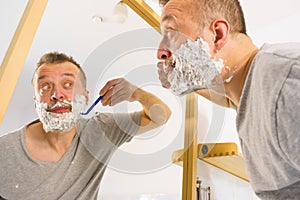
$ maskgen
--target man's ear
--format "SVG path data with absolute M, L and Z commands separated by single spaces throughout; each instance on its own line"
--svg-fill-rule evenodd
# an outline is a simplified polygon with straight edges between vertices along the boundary
M 229 36 L 230 26 L 228 22 L 224 19 L 217 19 L 212 23 L 211 28 L 212 32 L 213 30 L 214 38 L 214 51 L 217 52 L 220 50 L 221 50 L 228 40 Z

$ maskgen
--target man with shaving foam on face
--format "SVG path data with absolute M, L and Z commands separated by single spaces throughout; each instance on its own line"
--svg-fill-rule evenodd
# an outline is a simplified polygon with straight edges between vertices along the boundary
M 119 78 L 108 81 L 104 87 L 100 90 L 99 95 L 104 96 L 101 102 L 104 106 L 113 106 L 123 101 L 137 101 L 144 107 L 141 111 L 130 113 L 96 113 L 93 117 L 86 119 L 80 117 L 80 113 L 83 112 L 88 102 L 88 92 L 86 88 L 86 78 L 81 66 L 72 58 L 62 53 L 55 52 L 46 54 L 40 59 L 32 80 L 34 91 L 34 102 L 39 119 L 19 129 L 0 138 L 0 199 L 8 199 L 37 200 L 44 199 L 51 200 L 62 199 L 67 200 L 80 199 L 84 200 L 97 199 L 99 186 L 109 160 L 116 149 L 125 142 L 129 142 L 134 135 L 140 134 L 163 125 L 169 119 L 170 109 L 157 97 L 133 85 L 123 78 Z
M 159 0 L 163 8 L 161 18 L 161 30 L 163 37 L 159 47 L 157 57 L 163 61 L 158 63 L 158 71 L 163 87 L 168 88 L 176 95 L 183 95 L 194 91 L 217 104 L 235 109 L 237 113 L 236 123 L 243 154 L 251 184 L 257 196 L 263 199 L 300 199 L 300 128 L 299 124 L 300 114 L 299 94 L 300 84 L 300 43 L 270 44 L 265 44 L 260 48 L 256 47 L 247 34 L 243 12 L 238 0 Z

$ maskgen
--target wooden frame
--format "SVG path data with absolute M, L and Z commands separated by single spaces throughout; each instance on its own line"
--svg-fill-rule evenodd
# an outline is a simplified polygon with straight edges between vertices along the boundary
M 9 47 L 1 65 L 0 70 L 0 94 L 1 98 L 0 111 L 0 124 L 1 124 L 13 93 L 24 64 L 40 22 L 47 4 L 48 0 L 29 0 L 26 7 Z
M 143 0 L 121 0 L 125 3 L 135 12 L 143 19 L 152 27 L 158 31 L 160 34 L 160 16 Z
M 186 102 L 185 125 L 185 129 L 184 146 L 183 171 L 182 194 L 182 200 L 196 200 L 196 192 L 197 170 L 197 146 L 198 124 L 198 97 L 196 93 L 192 93 L 186 96 Z
M 205 162 L 229 173 L 248 182 L 250 181 L 247 174 L 246 167 L 244 162 L 243 157 L 238 151 L 238 146 L 234 143 L 207 143 L 203 144 L 198 144 L 198 148 L 197 158 Z M 172 162 L 181 166 L 183 165 L 184 158 L 183 149 L 172 152 Z M 205 147 L 207 154 L 203 154 L 203 147 Z

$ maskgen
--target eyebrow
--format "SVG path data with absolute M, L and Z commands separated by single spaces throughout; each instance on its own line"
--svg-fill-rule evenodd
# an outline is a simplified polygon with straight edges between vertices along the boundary
M 71 77 L 75 78 L 75 75 L 71 73 L 64 73 L 63 76 Z M 39 81 L 43 79 L 47 78 L 47 75 L 43 75 L 39 77 L 37 81 Z
M 166 21 L 170 20 L 171 21 L 175 21 L 175 19 L 173 15 L 165 15 L 162 19 L 161 21 Z

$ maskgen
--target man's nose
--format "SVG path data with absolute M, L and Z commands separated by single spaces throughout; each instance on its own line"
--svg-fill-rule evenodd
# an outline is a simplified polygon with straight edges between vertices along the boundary
M 158 49 L 157 54 L 157 58 L 163 60 L 171 60 L 172 55 L 171 51 L 164 49 L 160 49 L 162 48 Z
M 56 89 L 54 89 L 53 94 L 51 96 L 51 100 L 54 101 L 63 100 L 64 99 L 64 95 L 63 94 L 60 90 Z

